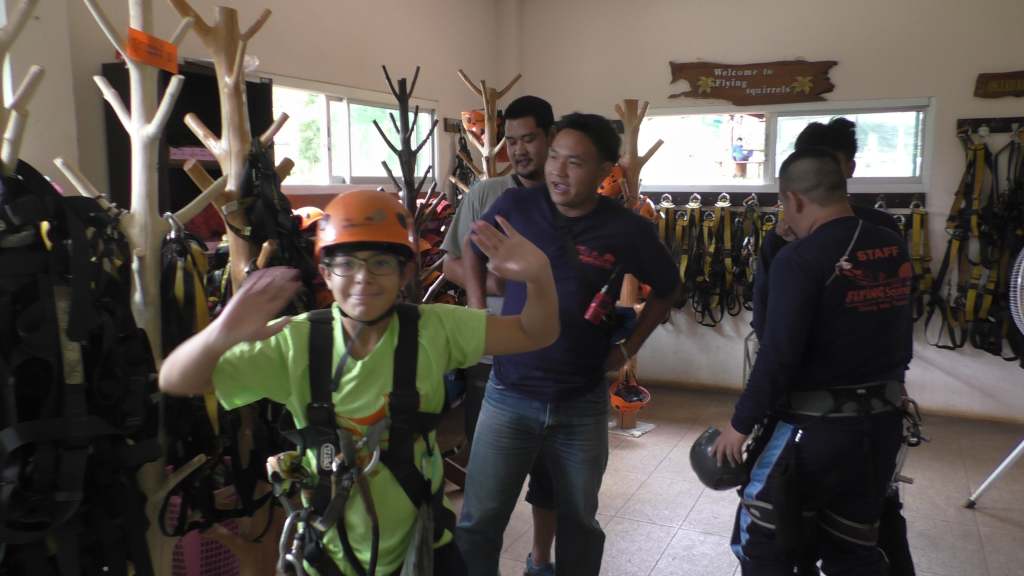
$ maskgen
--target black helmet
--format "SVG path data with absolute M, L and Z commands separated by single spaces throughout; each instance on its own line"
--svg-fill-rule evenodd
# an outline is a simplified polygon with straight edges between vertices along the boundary
M 692 445 L 690 452 L 690 458 L 691 466 L 702 483 L 713 490 L 725 490 L 737 487 L 747 482 L 748 476 L 748 470 L 744 464 L 734 465 L 727 459 L 723 460 L 723 464 L 719 466 L 715 457 L 711 452 L 713 446 L 720 435 L 720 431 L 712 426 L 703 432 Z

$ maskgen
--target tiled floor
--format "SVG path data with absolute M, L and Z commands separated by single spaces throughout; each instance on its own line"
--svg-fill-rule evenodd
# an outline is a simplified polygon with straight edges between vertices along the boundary
M 737 498 L 734 492 L 716 492 L 703 488 L 689 467 L 688 451 L 696 436 L 709 425 L 727 424 L 735 397 L 727 394 L 656 389 L 654 403 L 640 415 L 643 421 L 656 423 L 656 429 L 639 439 L 611 436 L 608 470 L 604 478 L 598 518 L 607 534 L 601 575 L 704 576 L 731 576 L 740 572 L 728 544 Z M 904 472 L 916 481 L 903 489 L 912 550 L 920 576 L 1024 576 L 1024 460 L 1008 472 L 982 497 L 975 511 L 963 509 L 963 502 L 1024 437 L 1024 427 L 925 416 L 925 434 L 933 441 L 911 451 Z M 521 575 L 532 540 L 530 507 L 520 500 L 506 531 L 501 564 L 502 575 Z M 459 493 L 453 494 L 456 506 L 462 505 Z

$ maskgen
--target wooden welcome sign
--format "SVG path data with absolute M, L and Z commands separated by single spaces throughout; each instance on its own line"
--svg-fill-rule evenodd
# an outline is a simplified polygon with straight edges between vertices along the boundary
M 1017 97 L 1024 96 L 1024 71 L 1013 71 L 1015 72 L 995 73 L 987 73 L 979 74 L 976 83 L 974 95 L 981 98 L 998 98 L 1008 96 L 1013 96 Z
M 690 90 L 670 95 L 670 98 L 686 97 L 702 99 L 723 99 L 740 106 L 760 105 L 817 101 L 825 100 L 821 95 L 833 91 L 834 86 L 828 75 L 831 68 L 836 65 L 836 61 L 810 61 L 795 60 L 735 65 L 708 62 L 670 63 L 673 83 L 684 80 L 690 84 Z

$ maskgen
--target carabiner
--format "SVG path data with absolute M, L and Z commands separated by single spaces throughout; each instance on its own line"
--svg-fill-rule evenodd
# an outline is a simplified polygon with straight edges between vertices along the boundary
M 293 573 L 297 576 L 306 576 L 303 564 L 302 550 L 303 546 L 302 539 L 303 531 L 299 527 L 300 517 L 304 511 L 300 509 L 293 512 L 286 519 L 279 541 L 279 556 L 277 566 L 277 574 L 286 574 Z M 291 539 L 291 546 L 289 546 L 289 535 L 295 532 Z M 289 572 L 289 566 L 293 572 Z

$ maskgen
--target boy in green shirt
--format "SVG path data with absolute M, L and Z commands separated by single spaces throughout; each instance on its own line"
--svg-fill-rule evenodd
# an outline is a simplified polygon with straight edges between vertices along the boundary
M 432 566 L 435 575 L 464 573 L 452 536 L 443 507 L 434 511 L 433 559 L 409 552 L 415 545 L 418 520 L 424 518 L 422 502 L 414 503 L 407 483 L 397 478 L 412 469 L 431 492 L 425 499 L 439 502 L 443 481 L 442 463 L 434 431 L 422 429 L 421 419 L 440 413 L 444 403 L 444 373 L 473 364 L 484 354 L 500 355 L 522 353 L 549 345 L 558 337 L 557 299 L 548 258 L 504 221 L 499 221 L 504 233 L 485 223 L 475 224 L 472 239 L 490 258 L 490 270 L 506 279 L 528 284 L 528 302 L 519 316 L 489 316 L 483 311 L 443 305 L 424 305 L 411 308 L 415 336 L 415 368 L 395 364 L 405 313 L 397 307 L 401 289 L 416 273 L 411 214 L 391 196 L 374 190 L 342 193 L 327 206 L 317 234 L 316 251 L 321 273 L 335 300 L 329 315 L 331 338 L 312 338 L 315 313 L 272 321 L 301 287 L 295 269 L 271 268 L 251 275 L 215 322 L 178 347 L 163 363 L 160 373 L 160 390 L 172 395 L 195 395 L 213 389 L 224 408 L 231 409 L 265 398 L 285 404 L 299 430 L 309 425 L 316 404 L 311 384 L 310 347 L 322 347 L 330 339 L 330 370 L 311 370 L 330 377 L 333 426 L 359 445 L 353 465 L 359 485 L 343 500 L 336 522 L 305 522 L 306 532 L 317 536 L 321 559 L 304 563 L 304 569 L 344 575 L 423 573 L 422 565 Z M 401 415 L 388 424 L 398 390 L 393 375 L 404 371 L 415 375 L 415 423 Z M 308 502 L 319 479 L 318 471 L 330 478 L 331 461 L 313 446 L 303 456 Z M 418 428 L 411 450 L 400 463 L 387 450 L 396 426 Z M 314 518 L 329 518 L 328 510 L 313 506 Z M 373 446 L 377 433 L 381 435 L 377 455 Z

